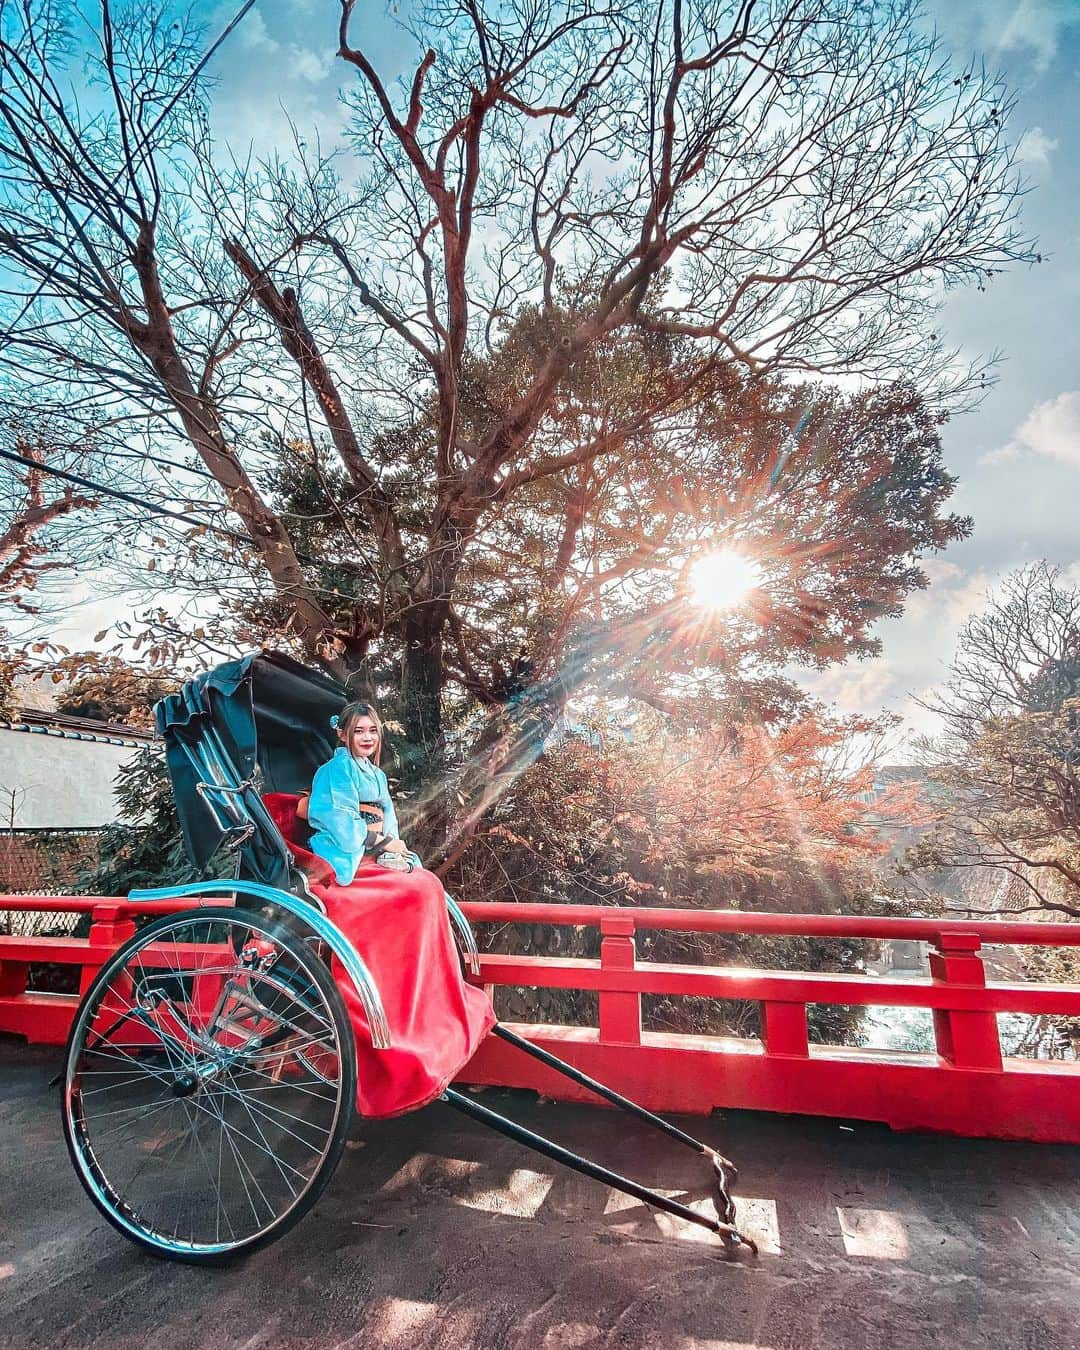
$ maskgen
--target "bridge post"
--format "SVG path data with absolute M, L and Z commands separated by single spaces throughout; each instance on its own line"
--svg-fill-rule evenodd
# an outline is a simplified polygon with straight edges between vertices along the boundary
M 761 1037 L 766 1053 L 771 1056 L 808 1057 L 809 1052 L 806 1004 L 763 999 L 761 1006 Z
M 932 1013 L 938 1054 L 955 1068 L 1001 1070 L 1003 1066 L 996 1015 L 992 1012 L 935 1008 Z M 978 935 L 966 933 L 945 933 L 937 935 L 929 956 L 930 973 L 936 984 L 985 987 L 985 968 L 980 953 L 981 941 Z
M 0 998 L 15 999 L 23 995 L 27 989 L 29 962 L 4 959 L 0 954 Z
M 599 994 L 600 1043 L 631 1045 L 641 1045 L 641 1014 L 640 995 L 633 991 L 613 991 L 601 990 Z M 623 914 L 605 916 L 600 919 L 601 941 L 601 969 L 605 971 L 633 971 L 636 965 L 635 928 L 634 916 Z
M 134 935 L 136 928 L 134 921 L 128 916 L 123 915 L 119 907 L 114 905 L 102 905 L 92 910 L 88 944 L 87 960 L 82 967 L 80 978 L 80 994 L 85 993 L 100 969 L 117 948 Z

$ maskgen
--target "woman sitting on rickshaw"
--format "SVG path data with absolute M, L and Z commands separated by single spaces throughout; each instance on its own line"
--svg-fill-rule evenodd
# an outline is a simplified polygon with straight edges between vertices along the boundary
M 385 772 L 381 769 L 382 727 L 374 708 L 364 701 L 349 702 L 333 722 L 340 743 L 333 756 L 316 771 L 306 812 L 312 832 L 307 848 L 332 869 L 333 880 L 316 886 L 329 916 L 360 952 L 382 992 L 393 1048 L 365 1058 L 358 1084 L 357 1103 L 362 1115 L 385 1116 L 416 1109 L 439 1096 L 496 1022 L 484 991 L 464 983 L 448 920 L 442 884 L 402 842 Z M 361 1001 L 348 980 L 338 979 L 360 1047 L 370 1044 L 370 1033 Z
M 409 852 L 401 839 L 385 773 L 381 770 L 382 725 L 373 707 L 364 701 L 349 702 L 338 716 L 332 719 L 340 744 L 331 759 L 316 771 L 308 806 L 308 820 L 313 832 L 309 848 L 332 866 L 339 886 L 350 886 L 365 855 L 407 872 L 421 865 L 416 855 Z

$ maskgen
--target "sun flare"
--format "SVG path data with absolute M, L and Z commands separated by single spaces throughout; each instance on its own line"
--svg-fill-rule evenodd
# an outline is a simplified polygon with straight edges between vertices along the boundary
M 693 600 L 701 606 L 717 610 L 736 608 L 761 581 L 761 569 L 757 563 L 733 549 L 725 548 L 701 557 L 689 569 L 690 590 Z

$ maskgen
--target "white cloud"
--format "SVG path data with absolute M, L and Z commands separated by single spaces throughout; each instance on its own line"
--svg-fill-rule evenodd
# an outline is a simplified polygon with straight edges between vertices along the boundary
M 944 685 L 941 682 L 927 685 L 909 693 L 896 710 L 903 721 L 903 746 L 909 749 L 917 738 L 924 735 L 937 735 L 942 731 L 941 719 L 925 705 L 933 703 L 935 699 L 943 690 Z
M 937 631 L 942 635 L 953 632 L 984 604 L 988 592 L 995 582 L 995 577 L 981 569 L 970 574 L 955 563 L 932 557 L 923 561 L 922 565 L 929 578 L 930 585 L 926 590 L 914 593 L 906 602 L 905 619 L 927 626 L 927 631 Z
M 1044 70 L 1055 57 L 1065 30 L 1079 18 L 1074 0 L 979 0 L 982 39 L 988 47 L 999 52 L 1026 50 L 1034 55 L 1037 69 Z
M 1003 449 L 985 457 L 984 462 L 1015 457 L 1025 451 L 1060 461 L 1076 468 L 1080 468 L 1080 391 L 1070 391 L 1037 405 L 1014 435 L 1012 442 Z
M 276 52 L 281 45 L 270 34 L 262 16 L 257 9 L 247 15 L 237 32 L 236 36 L 241 46 L 248 50 L 267 52 Z
M 981 570 L 968 576 L 959 578 L 955 585 L 936 591 L 936 601 L 942 620 L 957 629 L 973 615 L 986 606 L 996 578 Z
M 990 465 L 1012 461 L 1020 458 L 1023 450 L 1014 440 L 999 448 L 981 455 L 978 460 L 978 466 Z
M 1058 140 L 1047 135 L 1041 127 L 1035 126 L 1024 134 L 1017 147 L 1017 157 L 1019 161 L 1036 169 L 1049 171 L 1051 154 L 1058 149 L 1059 144 Z
M 965 55 L 973 48 L 981 55 L 998 58 L 1007 53 L 1030 57 L 1036 74 L 1042 74 L 1056 57 L 1067 30 L 1080 20 L 1080 7 L 1075 0 L 930 0 L 929 9 L 935 22 L 947 37 L 949 46 L 960 55 Z
M 1010 1 L 1007 7 L 1011 14 L 1000 30 L 996 45 L 999 51 L 1027 48 L 1034 52 L 1039 66 L 1046 67 L 1055 56 L 1065 29 L 1077 19 L 1075 0 L 1021 0 L 1017 5 Z M 989 16 L 985 16 L 983 24 L 989 23 Z
M 988 596 L 1001 579 L 995 570 L 969 569 L 943 558 L 930 557 L 922 562 L 931 583 L 926 591 L 916 592 L 907 599 L 903 616 L 884 625 L 881 632 L 887 654 L 869 661 L 851 663 L 821 672 L 792 671 L 793 678 L 810 694 L 844 713 L 874 715 L 884 710 L 901 716 L 903 739 L 937 729 L 937 719 L 918 702 L 934 693 L 944 678 L 955 650 L 957 634 L 969 618 L 985 608 Z
M 312 83 L 319 83 L 330 74 L 333 63 L 333 54 L 320 54 L 310 49 L 293 44 L 290 48 L 290 58 L 293 70 L 299 77 Z
M 894 691 L 895 671 L 889 660 L 879 659 L 849 664 L 820 672 L 799 672 L 798 682 L 814 697 L 836 707 L 842 714 L 855 712 L 871 715 L 879 713 Z
M 963 569 L 957 564 L 939 557 L 932 557 L 922 560 L 921 565 L 929 580 L 928 589 L 912 593 L 907 599 L 904 612 L 906 617 L 924 620 L 938 609 L 940 592 L 959 581 L 964 575 Z

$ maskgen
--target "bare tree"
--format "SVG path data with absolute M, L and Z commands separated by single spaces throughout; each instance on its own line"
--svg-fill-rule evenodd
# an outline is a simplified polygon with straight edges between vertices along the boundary
M 103 558 L 103 533 L 83 528 L 87 516 L 100 514 L 101 499 L 80 489 L 76 484 L 48 475 L 46 469 L 78 470 L 89 456 L 86 445 L 58 445 L 46 425 L 29 420 L 0 422 L 0 446 L 7 457 L 0 459 L 0 712 L 9 716 L 17 706 L 17 680 L 30 674 L 30 661 L 26 646 L 65 606 L 65 584 L 83 568 L 92 568 Z
M 943 719 L 944 735 L 922 741 L 923 758 L 943 803 L 938 831 L 920 844 L 910 860 L 917 870 L 946 867 L 988 874 L 999 880 L 990 903 L 980 908 L 1018 908 L 1047 909 L 1080 917 L 1080 590 L 1064 581 L 1059 569 L 1041 561 L 1009 576 L 999 593 L 962 630 L 948 686 L 926 705 Z
M 32 398 L 89 430 L 127 484 L 198 505 L 199 485 L 238 518 L 251 555 L 291 606 L 300 630 L 315 651 L 328 624 L 304 577 L 283 523 L 268 509 L 238 451 L 251 430 L 232 431 L 229 414 L 243 416 L 243 400 L 219 367 L 244 339 L 236 324 L 246 297 L 224 283 L 219 253 L 199 230 L 215 229 L 228 214 L 229 187 L 212 166 L 203 104 L 184 88 L 200 34 L 188 20 L 172 20 L 165 6 L 121 11 L 103 2 L 99 49 L 92 54 L 92 83 L 107 102 L 103 112 L 83 113 L 69 67 L 72 21 L 62 7 L 25 1 L 6 6 L 0 114 L 8 196 L 0 248 L 28 283 L 29 296 L 17 296 L 3 354 L 16 399 Z M 199 465 L 154 453 L 159 438 L 177 444 L 177 436 Z M 162 471 L 179 475 L 179 493 L 162 479 Z
M 27 467 L 15 467 L 7 460 L 0 468 L 0 602 L 22 615 L 38 614 L 40 608 L 32 596 L 47 573 L 74 567 L 76 559 L 57 548 L 53 527 L 78 512 L 93 511 L 99 504 L 99 500 L 69 484 L 60 484 L 48 477 L 41 466 L 60 458 L 54 445 L 15 434 L 11 449 Z
M 696 501 L 699 538 L 713 538 L 772 494 L 781 471 L 813 477 L 812 451 L 858 446 L 867 421 L 845 413 L 843 434 L 796 440 L 807 399 L 776 409 L 778 379 L 846 374 L 872 383 L 901 376 L 923 397 L 961 401 L 985 381 L 985 370 L 960 369 L 933 325 L 942 286 L 984 282 L 1007 261 L 1032 256 L 1016 229 L 1017 178 L 1004 129 L 1010 99 L 981 69 L 952 69 L 913 2 L 880 7 L 857 0 L 583 0 L 433 1 L 415 15 L 416 67 L 399 89 L 387 86 L 352 33 L 353 0 L 343 0 L 337 42 L 351 85 L 352 139 L 368 170 L 354 191 L 341 185 L 332 156 L 298 138 L 290 160 L 255 167 L 214 153 L 202 96 L 187 84 L 199 34 L 161 7 L 118 12 L 103 0 L 94 113 L 79 111 L 61 8 L 23 0 L 7 7 L 0 101 L 6 204 L 0 247 L 25 288 L 9 291 L 3 361 L 10 397 L 52 403 L 91 426 L 113 476 L 190 513 L 196 524 L 161 526 L 167 584 L 201 586 L 264 611 L 341 675 L 374 656 L 399 660 L 402 710 L 413 739 L 436 747 L 448 680 L 493 709 L 543 683 L 549 709 L 613 619 L 632 607 L 636 580 L 660 577 L 659 589 L 621 645 L 661 624 L 678 586 L 676 550 L 662 510 L 633 519 L 643 472 L 655 506 L 663 474 L 682 486 L 682 521 Z M 488 659 L 483 605 L 466 606 L 465 578 L 502 580 L 521 558 L 515 537 L 525 523 L 547 598 L 538 656 L 533 613 L 514 659 Z M 811 572 L 822 549 L 801 558 L 792 644 L 820 662 L 865 641 L 867 625 L 921 581 L 911 558 L 891 597 L 875 596 L 833 642 Z M 756 473 L 732 502 L 709 502 L 695 437 L 703 432 L 717 457 L 751 445 Z M 335 571 L 303 543 L 315 515 L 338 523 L 347 545 Z M 724 440 L 715 429 L 734 408 L 745 434 Z M 919 546 L 910 530 L 891 544 L 898 559 Z M 590 616 L 588 641 L 569 643 L 581 613 Z

